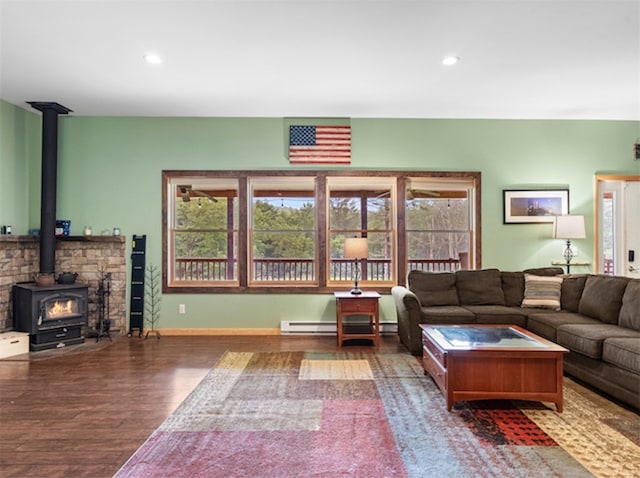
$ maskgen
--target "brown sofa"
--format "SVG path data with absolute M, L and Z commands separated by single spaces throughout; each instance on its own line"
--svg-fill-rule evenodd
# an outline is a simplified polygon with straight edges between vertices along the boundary
M 561 268 L 541 268 L 515 272 L 500 271 L 496 269 L 464 270 L 453 273 L 434 273 L 411 271 L 408 277 L 408 287 L 398 286 L 392 288 L 397 314 L 399 338 L 414 356 L 422 354 L 421 323 L 438 324 L 513 324 L 521 326 L 570 350 L 564 359 L 564 371 L 636 409 L 640 409 L 640 280 L 623 277 L 599 275 L 564 275 Z M 537 300 L 535 282 L 552 282 L 557 291 L 557 299 Z

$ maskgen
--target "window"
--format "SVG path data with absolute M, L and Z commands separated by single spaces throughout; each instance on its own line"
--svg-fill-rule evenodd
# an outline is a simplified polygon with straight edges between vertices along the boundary
M 476 230 L 479 219 L 480 172 L 418 172 L 329 170 L 325 171 L 289 170 L 275 173 L 267 171 L 163 171 L 163 292 L 269 292 L 275 289 L 284 293 L 317 292 L 325 293 L 352 286 L 355 261 L 344 257 L 344 241 L 350 237 L 366 237 L 369 251 L 367 258 L 359 259 L 360 285 L 386 293 L 392 285 L 405 283 L 408 271 L 415 269 L 434 271 L 479 267 L 479 235 Z
M 474 253 L 472 218 L 473 182 L 465 181 L 440 179 L 436 181 L 428 178 L 409 178 L 407 182 L 406 203 L 407 270 L 444 271 L 454 271 L 460 268 L 469 268 L 470 258 Z
M 352 282 L 354 262 L 350 259 L 344 259 L 344 240 L 349 237 L 362 237 L 368 239 L 369 257 L 361 259 L 360 268 L 362 272 L 361 285 L 392 285 L 395 281 L 396 266 L 394 253 L 396 216 L 394 211 L 393 202 L 395 195 L 395 178 L 339 177 L 329 177 L 327 181 L 328 188 L 329 248 L 328 248 L 330 268 L 329 285 L 342 285 Z
M 206 179 L 182 177 L 171 181 L 167 185 L 168 193 L 173 198 L 169 225 L 169 246 L 172 252 L 170 266 L 171 284 L 186 286 L 219 284 L 238 285 L 238 199 L 238 179 Z
M 315 177 L 278 178 L 250 178 L 251 216 L 249 262 L 251 270 L 251 284 L 272 284 L 286 282 L 294 282 L 300 285 L 317 285 L 317 273 L 315 265 L 317 256 L 316 233 Z

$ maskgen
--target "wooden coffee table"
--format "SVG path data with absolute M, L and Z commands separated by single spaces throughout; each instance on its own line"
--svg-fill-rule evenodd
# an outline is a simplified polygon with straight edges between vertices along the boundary
M 431 376 L 446 398 L 449 412 L 455 402 L 488 399 L 514 399 L 551 402 L 555 404 L 558 412 L 562 412 L 563 392 L 563 354 L 569 350 L 514 325 L 457 325 L 453 326 L 421 325 L 422 333 L 424 371 Z

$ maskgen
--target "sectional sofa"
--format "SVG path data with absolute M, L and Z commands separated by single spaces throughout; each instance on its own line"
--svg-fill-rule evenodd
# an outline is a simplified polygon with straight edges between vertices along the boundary
M 565 372 L 636 409 L 640 409 L 640 279 L 602 275 L 564 275 L 561 268 L 540 268 L 514 272 L 501 271 L 497 269 L 467 270 L 448 273 L 409 272 L 407 287 L 399 286 L 391 288 L 396 308 L 400 341 L 415 355 L 422 355 L 421 323 L 436 324 L 516 324 L 571 350 L 564 358 Z

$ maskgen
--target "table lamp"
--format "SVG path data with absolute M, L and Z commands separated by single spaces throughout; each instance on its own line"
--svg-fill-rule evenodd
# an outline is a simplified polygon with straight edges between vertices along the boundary
M 567 269 L 567 274 L 570 274 L 570 263 L 574 255 L 571 249 L 571 239 L 581 239 L 586 238 L 584 219 L 584 216 L 578 215 L 573 216 L 569 215 L 559 216 L 555 217 L 553 232 L 553 238 L 563 239 L 566 240 L 566 247 L 563 254 Z
M 360 260 L 368 257 L 368 243 L 367 238 L 359 238 L 356 237 L 352 238 L 346 238 L 344 244 L 344 258 L 354 259 L 354 267 L 353 271 L 354 283 L 354 287 L 351 291 L 351 294 L 356 295 L 362 294 L 362 290 L 358 286 L 358 282 L 360 278 Z

